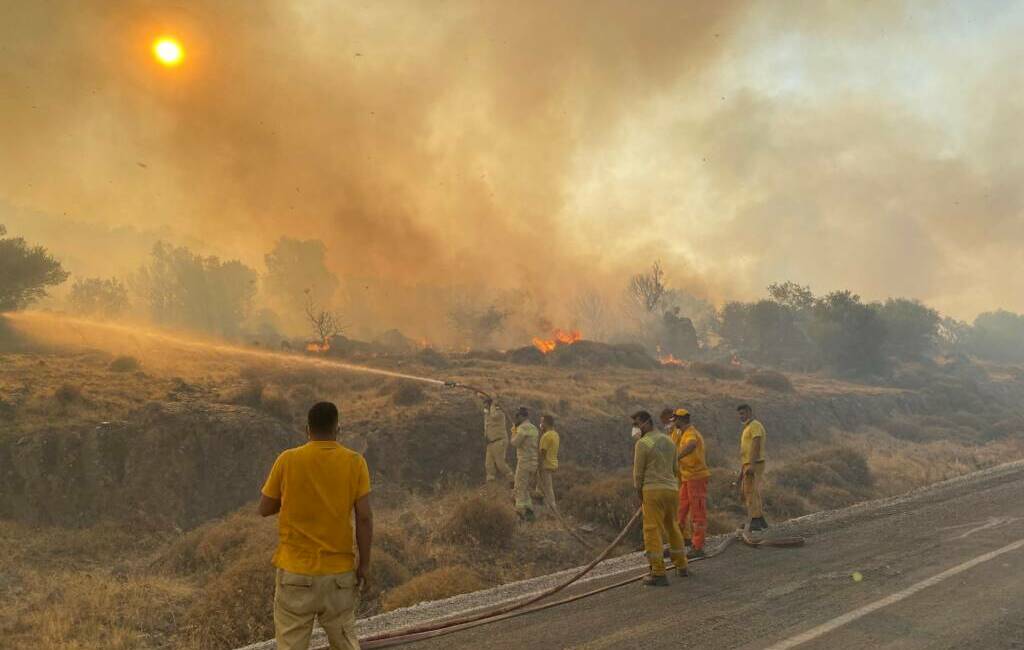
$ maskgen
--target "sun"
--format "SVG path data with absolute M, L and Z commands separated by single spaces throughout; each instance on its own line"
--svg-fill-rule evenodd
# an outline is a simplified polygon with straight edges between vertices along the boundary
M 160 37 L 154 41 L 152 49 L 154 56 L 160 64 L 170 67 L 179 65 L 184 60 L 184 50 L 179 41 L 172 37 Z

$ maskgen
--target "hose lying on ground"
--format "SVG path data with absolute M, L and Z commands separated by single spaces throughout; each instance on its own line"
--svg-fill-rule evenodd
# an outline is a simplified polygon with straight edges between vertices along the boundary
M 497 608 L 460 618 L 398 630 L 360 639 L 361 648 L 385 648 L 425 640 L 573 602 L 641 580 L 649 573 L 648 568 L 639 569 L 627 578 L 557 600 L 542 603 L 538 602 L 561 591 L 581 578 L 607 557 L 621 541 L 640 517 L 642 510 L 638 510 L 612 543 L 592 562 L 564 582 L 535 596 Z M 762 546 L 777 547 L 791 547 L 802 546 L 805 542 L 803 537 L 753 539 L 745 529 L 739 529 L 736 534 L 728 537 L 718 547 L 699 558 L 691 559 L 691 563 L 716 557 L 722 553 L 737 539 L 754 548 Z
M 499 607 L 474 614 L 437 623 L 424 624 L 360 639 L 361 646 L 368 648 L 395 645 L 423 638 L 430 638 L 430 636 L 418 636 L 446 630 L 455 631 L 451 628 L 484 621 L 489 622 L 497 617 L 517 610 L 521 610 L 561 591 L 587 574 L 598 564 L 609 556 L 630 531 L 640 517 L 642 510 L 638 509 L 620 533 L 594 560 L 563 582 L 534 596 Z M 391 641 L 388 643 L 378 643 L 383 641 Z

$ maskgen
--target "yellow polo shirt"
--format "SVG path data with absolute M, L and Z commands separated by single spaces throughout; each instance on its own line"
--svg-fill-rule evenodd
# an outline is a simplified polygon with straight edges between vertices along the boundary
M 306 575 L 327 575 L 347 572 L 353 569 L 355 556 L 352 514 L 355 502 L 370 492 L 369 472 L 364 457 L 334 441 L 311 441 L 304 445 L 281 453 L 275 462 L 261 492 L 268 497 L 281 500 L 281 508 L 278 517 L 279 543 L 272 560 L 275 566 L 289 572 Z
M 693 425 L 689 425 L 679 436 L 673 435 L 676 440 L 676 448 L 677 454 L 691 442 L 696 442 L 697 446 L 694 451 L 678 459 L 680 477 L 683 481 L 710 477 L 710 472 L 706 463 L 706 456 L 704 440 L 701 434 Z
M 558 454 L 560 443 L 560 437 L 556 430 L 551 429 L 542 434 L 539 441 L 539 448 L 544 469 L 551 471 L 557 470 L 558 466 Z
M 742 464 L 748 464 L 756 462 L 762 462 L 765 460 L 766 432 L 762 424 L 757 419 L 752 419 L 743 429 L 741 437 L 741 460 Z M 759 458 L 751 458 L 752 441 L 756 438 L 761 438 Z

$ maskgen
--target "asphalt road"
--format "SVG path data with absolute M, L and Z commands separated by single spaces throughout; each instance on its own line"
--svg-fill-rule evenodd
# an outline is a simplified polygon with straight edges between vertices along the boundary
M 1024 648 L 1024 465 L 1009 470 L 986 474 L 912 496 L 774 528 L 776 534 L 801 534 L 808 539 L 805 547 L 794 549 L 752 549 L 736 543 L 718 558 L 692 565 L 690 579 L 673 579 L 670 588 L 647 588 L 635 583 L 570 604 L 404 646 L 412 650 L 451 648 L 492 649 L 721 648 L 834 650 L 851 648 L 920 649 Z

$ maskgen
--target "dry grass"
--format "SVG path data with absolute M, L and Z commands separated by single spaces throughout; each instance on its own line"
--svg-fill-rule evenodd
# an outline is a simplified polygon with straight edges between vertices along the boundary
M 515 511 L 507 501 L 490 498 L 480 494 L 475 494 L 457 505 L 447 523 L 446 529 L 451 539 L 457 543 L 494 548 L 504 548 L 509 545 L 518 523 Z
M 759 370 L 751 373 L 746 379 L 747 383 L 763 388 L 780 392 L 793 392 L 794 388 L 793 384 L 785 374 L 776 371 L 768 370 Z
M 474 570 L 456 565 L 443 567 L 418 576 L 390 591 L 384 598 L 382 605 L 384 611 L 410 606 L 421 602 L 441 599 L 482 589 L 487 585 Z

